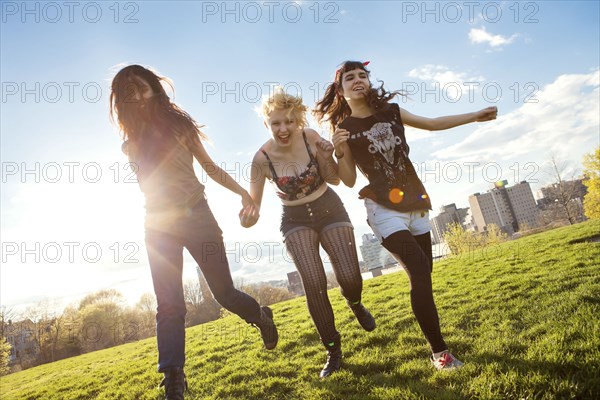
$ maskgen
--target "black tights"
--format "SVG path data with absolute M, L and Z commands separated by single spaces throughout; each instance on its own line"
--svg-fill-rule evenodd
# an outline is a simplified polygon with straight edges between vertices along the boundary
M 309 312 L 314 322 L 321 339 L 325 344 L 332 341 L 340 334 L 336 331 L 333 311 L 327 293 L 327 279 L 319 252 L 319 241 L 330 258 L 342 295 L 349 301 L 353 303 L 360 302 L 362 289 L 362 278 L 359 267 L 353 232 L 353 228 L 346 226 L 340 226 L 323 230 L 320 234 L 309 228 L 298 230 L 288 235 L 285 242 L 303 282 Z
M 447 347 L 441 334 L 438 315 L 433 297 L 431 276 L 432 268 L 432 247 L 430 233 L 414 236 L 409 231 L 403 230 L 394 233 L 383 240 L 383 246 L 393 254 L 395 258 L 403 263 L 411 285 L 410 296 L 412 309 L 421 329 L 434 353 L 445 351 Z

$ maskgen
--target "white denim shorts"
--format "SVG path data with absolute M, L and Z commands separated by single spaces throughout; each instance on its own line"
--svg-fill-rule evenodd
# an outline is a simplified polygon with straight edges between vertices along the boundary
M 421 210 L 409 212 L 402 212 L 390 209 L 383 206 L 368 198 L 364 200 L 367 213 L 367 221 L 376 236 L 382 243 L 383 239 L 398 231 L 407 230 L 414 236 L 425 234 L 431 230 L 431 224 L 429 220 L 429 214 L 428 210 Z

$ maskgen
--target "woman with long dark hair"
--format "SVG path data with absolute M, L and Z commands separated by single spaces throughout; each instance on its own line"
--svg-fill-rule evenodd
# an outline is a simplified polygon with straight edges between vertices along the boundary
M 438 315 L 432 292 L 432 248 L 428 212 L 431 208 L 430 199 L 408 156 L 409 150 L 404 131 L 404 124 L 417 128 L 429 130 L 442 130 L 473 122 L 489 121 L 496 118 L 497 108 L 491 107 L 471 113 L 434 118 L 427 118 L 415 115 L 390 102 L 400 92 L 387 92 L 382 85 L 378 88 L 372 87 L 365 63 L 358 61 L 345 61 L 336 72 L 334 82 L 328 86 L 323 99 L 318 102 L 313 113 L 320 123 L 327 122 L 331 130 L 335 153 L 339 166 L 338 174 L 343 182 L 351 188 L 355 183 L 357 166 L 370 183 L 359 192 L 360 199 L 364 199 L 369 225 L 387 250 L 404 265 L 411 284 L 410 296 L 412 309 L 433 353 L 430 359 L 436 369 L 449 369 L 459 367 L 463 364 L 450 353 L 441 333 Z
M 260 307 L 254 298 L 234 288 L 224 247 L 222 233 L 207 203 L 204 187 L 194 174 L 193 163 L 194 157 L 210 177 L 224 187 L 241 196 L 243 210 L 239 213 L 254 214 L 256 207 L 250 195 L 211 159 L 200 140 L 206 138 L 192 117 L 172 102 L 160 83 L 169 81 L 147 68 L 137 65 L 130 65 L 120 70 L 113 79 L 110 100 L 111 119 L 116 117 L 124 138 L 123 149 L 133 166 L 146 201 L 145 240 L 157 303 L 158 371 L 164 373 L 163 383 L 167 399 L 182 399 L 187 386 L 183 369 L 185 357 L 185 321 L 186 307 L 182 286 L 183 248 L 187 249 L 200 267 L 215 298 L 222 306 L 259 328 L 266 348 L 273 349 L 279 340 L 269 307 Z

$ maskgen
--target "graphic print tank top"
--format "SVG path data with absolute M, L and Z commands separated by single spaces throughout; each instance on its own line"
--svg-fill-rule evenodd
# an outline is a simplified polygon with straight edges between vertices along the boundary
M 338 126 L 349 131 L 350 135 L 348 142 L 357 166 L 363 175 L 369 180 L 369 184 L 359 192 L 360 199 L 368 198 L 386 207 L 403 212 L 432 209 L 430 199 L 409 158 L 409 147 L 406 141 L 404 129 L 401 119 L 399 105 L 390 103 L 387 108 L 378 112 L 371 116 L 363 118 L 348 117 Z

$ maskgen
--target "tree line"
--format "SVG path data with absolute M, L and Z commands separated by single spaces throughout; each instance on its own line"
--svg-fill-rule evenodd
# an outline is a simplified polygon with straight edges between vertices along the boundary
M 148 293 L 143 294 L 134 306 L 128 305 L 123 295 L 115 289 L 104 289 L 88 295 L 77 303 L 68 306 L 57 313 L 51 301 L 45 300 L 18 313 L 4 307 L 0 312 L 0 375 L 78 355 L 119 345 L 155 336 L 156 300 L 154 294 Z M 187 308 L 186 325 L 188 327 L 215 320 L 226 314 L 213 297 L 205 280 L 202 276 L 200 280 L 190 280 L 184 283 L 184 296 Z M 245 284 L 240 280 L 235 285 L 255 297 L 264 306 L 296 297 L 285 288 L 276 287 L 266 284 Z

